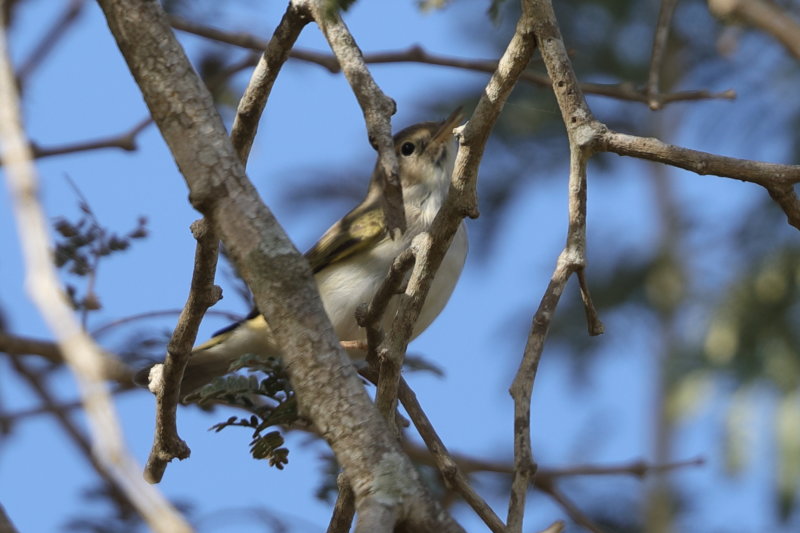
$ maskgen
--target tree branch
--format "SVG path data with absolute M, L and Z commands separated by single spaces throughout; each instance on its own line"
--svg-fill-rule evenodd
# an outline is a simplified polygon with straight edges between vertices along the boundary
M 174 458 L 185 459 L 190 455 L 190 450 L 186 444 L 179 436 L 177 431 L 176 410 L 180 399 L 181 383 L 201 321 L 207 309 L 216 303 L 221 297 L 221 289 L 213 284 L 218 256 L 218 240 L 205 218 L 194 222 L 191 227 L 193 235 L 197 241 L 193 273 L 189 295 L 167 348 L 167 355 L 163 368 L 162 385 L 156 393 L 156 419 L 154 441 L 146 465 L 144 473 L 145 479 L 152 484 L 160 481 L 169 462 Z
M 787 216 L 788 223 L 800 230 L 800 204 L 793 186 L 800 181 L 800 165 L 786 165 L 734 158 L 707 153 L 667 144 L 657 139 L 638 137 L 610 131 L 604 127 L 598 129 L 597 149 L 658 162 L 685 169 L 701 175 L 711 174 L 757 184 L 765 188 Z
M 649 107 L 653 110 L 657 110 L 662 107 L 662 103 L 660 91 L 660 80 L 663 63 L 666 53 L 670 27 L 677 2 L 677 0 L 661 0 L 660 9 L 654 35 L 646 92 Z
M 355 512 L 355 503 L 352 489 L 345 475 L 341 472 L 337 478 L 338 492 L 337 499 L 335 503 L 334 510 L 331 520 L 327 529 L 327 533 L 349 533 L 350 531 Z
M 396 257 L 387 276 L 376 292 L 368 307 L 358 307 L 356 316 L 359 326 L 366 328 L 367 344 L 367 360 L 374 368 L 378 369 L 378 376 L 375 381 L 376 387 L 375 402 L 376 406 L 389 424 L 393 432 L 397 433 L 398 429 L 395 423 L 395 418 L 397 395 L 397 385 L 400 379 L 402 361 L 390 357 L 383 346 L 384 332 L 380 327 L 381 322 L 390 301 L 399 291 L 407 273 L 413 266 L 417 259 L 416 254 L 420 247 L 413 245 Z
M 403 50 L 364 54 L 363 59 L 366 64 L 382 64 L 407 62 L 449 67 L 479 72 L 493 73 L 497 68 L 498 62 L 493 60 L 467 59 L 430 53 L 417 44 Z M 229 32 L 209 27 L 180 18 L 172 16 L 169 20 L 175 29 L 224 43 L 261 52 L 269 45 L 266 41 L 245 32 Z M 646 89 L 636 88 L 632 83 L 624 82 L 616 84 L 580 83 L 580 87 L 584 93 L 644 103 L 650 102 Z M 658 98 L 661 106 L 674 102 L 710 99 L 732 99 L 736 97 L 735 91 L 714 92 L 703 90 L 694 90 L 660 94 Z M 341 72 L 341 68 L 335 56 L 317 52 L 294 48 L 289 53 L 290 58 L 315 64 L 321 66 L 333 74 Z M 547 75 L 525 70 L 520 76 L 518 80 L 542 87 L 550 87 L 552 82 Z
M 152 118 L 148 117 L 135 124 L 130 130 L 118 135 L 90 141 L 84 141 L 76 143 L 59 146 L 49 147 L 40 147 L 32 142 L 33 157 L 37 159 L 61 155 L 95 150 L 109 148 L 116 148 L 128 151 L 135 151 L 137 148 L 136 139 L 141 132 L 152 123 Z
M 471 486 L 466 476 L 462 473 L 456 460 L 452 457 L 447 448 L 436 432 L 433 426 L 419 403 L 415 394 L 405 380 L 401 378 L 398 394 L 400 400 L 410 417 L 415 427 L 433 456 L 435 463 L 447 486 L 460 495 L 473 509 L 493 533 L 504 533 L 506 528 L 503 522 L 486 502 Z
M 36 355 L 43 358 L 52 363 L 60 365 L 65 363 L 65 358 L 60 346 L 56 343 L 12 335 L 0 330 L 0 352 L 4 352 L 10 355 Z M 104 353 L 102 359 L 103 372 L 104 379 L 111 380 L 124 385 L 131 385 L 132 371 L 127 365 L 112 354 Z
M 298 8 L 295 4 L 290 2 L 284 15 L 275 31 L 271 40 L 267 43 L 251 76 L 250 82 L 239 103 L 232 128 L 231 137 L 232 142 L 240 158 L 243 162 L 247 161 L 252 143 L 257 131 L 259 122 L 273 85 L 297 38 L 304 27 L 311 20 L 306 11 Z
M 169 27 L 159 3 L 134 0 L 99 0 L 115 39 L 189 187 L 191 202 L 210 222 L 255 297 L 256 303 L 272 328 L 297 395 L 300 415 L 313 421 L 334 452 L 353 488 L 360 525 L 378 516 L 393 518 L 411 531 L 463 531 L 428 494 L 413 467 L 371 401 L 335 335 L 322 306 L 308 263 L 290 242 L 248 179 L 206 88 L 198 78 Z M 390 531 L 395 522 L 387 520 L 376 531 Z
M 103 383 L 104 375 L 103 358 L 96 346 L 80 327 L 68 305 L 55 273 L 51 255 L 52 244 L 48 237 L 46 219 L 37 198 L 38 184 L 28 140 L 22 128 L 15 82 L 7 50 L 6 27 L 5 21 L 0 21 L 0 139 L 3 148 L 2 157 L 16 217 L 25 259 L 28 291 L 54 334 L 64 356 L 78 383 L 92 434 L 94 452 L 97 458 L 117 481 L 150 527 L 159 532 L 188 532 L 192 529 L 179 513 L 156 490 L 142 482 L 137 473 L 137 468 L 126 450 L 111 399 Z
M 396 103 L 381 90 L 368 70 L 362 53 L 348 29 L 337 12 L 329 12 L 326 7 L 327 3 L 314 0 L 295 0 L 295 4 L 305 6 L 309 11 L 327 40 L 333 53 L 354 93 L 363 113 L 370 143 L 378 152 L 378 162 L 375 169 L 380 171 L 381 183 L 383 190 L 382 198 L 384 215 L 387 227 L 392 236 L 397 228 L 403 233 L 406 229 L 406 223 L 402 189 L 398 172 L 398 164 L 392 137 L 391 118 L 396 112 Z

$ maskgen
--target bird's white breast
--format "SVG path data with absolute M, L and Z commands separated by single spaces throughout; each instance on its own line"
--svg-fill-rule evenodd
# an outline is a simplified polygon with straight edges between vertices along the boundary
M 387 239 L 366 255 L 360 254 L 355 258 L 347 259 L 329 267 L 316 275 L 316 279 L 325 309 L 333 324 L 337 335 L 341 341 L 354 340 L 366 340 L 364 329 L 356 324 L 355 315 L 356 308 L 362 303 L 369 303 L 386 276 L 393 261 L 409 244 L 411 236 L 395 240 Z M 427 298 L 413 332 L 412 339 L 420 334 L 435 318 L 445 306 L 456 284 L 464 265 L 468 247 L 465 227 L 462 223 L 454 236 L 452 243 L 435 277 Z M 396 311 L 397 302 L 391 302 L 384 317 L 383 326 L 386 330 L 389 327 Z

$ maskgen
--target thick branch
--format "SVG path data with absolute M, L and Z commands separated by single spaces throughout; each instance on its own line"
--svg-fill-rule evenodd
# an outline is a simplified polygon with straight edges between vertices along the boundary
M 701 175 L 711 174 L 753 183 L 767 187 L 779 187 L 793 185 L 800 182 L 800 165 L 787 165 L 749 160 L 717 155 L 667 144 L 655 138 L 638 137 L 606 130 L 598 140 L 598 149 L 628 156 L 659 162 L 694 172 Z
M 311 419 L 332 448 L 353 489 L 360 522 L 384 509 L 396 513 L 397 519 L 413 531 L 461 531 L 460 527 L 429 497 L 413 467 L 370 400 L 336 336 L 322 306 L 308 263 L 290 242 L 245 175 L 244 168 L 233 147 L 208 92 L 195 73 L 171 31 L 158 3 L 133 0 L 99 0 L 112 32 L 189 187 L 192 204 L 205 215 L 224 244 L 236 268 L 254 294 L 257 306 L 270 324 L 298 398 L 301 415 Z M 394 526 L 390 521 L 377 531 L 385 531 Z

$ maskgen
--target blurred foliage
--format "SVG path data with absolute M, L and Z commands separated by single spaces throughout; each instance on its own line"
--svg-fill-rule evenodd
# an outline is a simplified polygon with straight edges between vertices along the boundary
M 134 240 L 147 238 L 147 218 L 140 216 L 135 227 L 122 235 L 112 232 L 100 223 L 86 200 L 72 181 L 69 182 L 79 197 L 78 208 L 81 214 L 77 221 L 71 221 L 64 217 L 57 217 L 53 224 L 57 235 L 55 239 L 54 260 L 56 267 L 73 276 L 86 279 L 84 294 L 80 294 L 78 288 L 73 283 L 66 283 L 66 292 L 74 309 L 82 312 L 85 320 L 88 312 L 101 309 L 102 305 L 98 296 L 94 290 L 94 282 L 101 260 L 119 252 L 126 251 Z

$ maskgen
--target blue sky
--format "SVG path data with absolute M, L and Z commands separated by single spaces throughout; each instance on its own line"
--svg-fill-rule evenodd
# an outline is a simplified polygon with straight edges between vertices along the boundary
M 564 178 L 533 182 L 511 203 L 490 262 L 470 260 L 446 312 L 409 348 L 445 368 L 445 379 L 416 373 L 409 381 L 450 450 L 496 460 L 511 458 L 512 411 L 507 389 L 525 342 L 524 332 L 512 325 L 526 322 L 544 289 L 564 239 L 566 222 Z M 188 288 L 195 246 L 187 226 L 199 216 L 188 204 L 186 187 L 154 126 L 141 135 L 136 153 L 108 150 L 41 160 L 38 164 L 44 204 L 50 217 L 77 215 L 77 199 L 64 176 L 76 182 L 102 224 L 121 233 L 133 227 L 140 214 L 149 218 L 150 237 L 100 265 L 97 290 L 105 307 L 90 320 L 91 327 L 131 314 L 182 307 Z M 544 466 L 565 466 L 576 463 L 619 463 L 647 456 L 652 445 L 647 436 L 654 370 L 651 341 L 618 316 L 605 320 L 610 348 L 593 363 L 583 387 L 574 386 L 570 369 L 552 349 L 546 351 L 534 392 L 533 451 Z M 320 169 L 361 169 L 365 182 L 374 164 L 358 106 L 344 79 L 310 64 L 288 63 L 274 87 L 247 172 L 300 250 L 304 250 L 342 213 L 333 208 L 300 214 L 283 200 L 290 185 Z M 299 434 L 290 438 L 290 464 L 281 472 L 248 458 L 248 432 L 232 428 L 217 434 L 206 429 L 229 415 L 188 408 L 179 412 L 180 433 L 193 450 L 191 459 L 169 466 L 161 487 L 169 497 L 194 502 L 201 531 L 262 531 L 264 526 L 224 510 L 263 507 L 290 524 L 290 532 L 320 531 L 328 522 L 330 507 L 313 499 L 324 447 Z M 95 4 L 89 1 L 80 20 L 26 87 L 24 112 L 29 136 L 43 147 L 124 132 L 148 113 Z M 57 531 L 68 518 L 99 511 L 80 498 L 80 490 L 96 481 L 81 455 L 48 417 L 27 419 L 0 442 L 0 501 L 21 531 Z M 711 530 L 737 524 L 737 531 L 759 531 L 771 519 L 764 509 L 770 473 L 762 469 L 744 472 L 739 481 L 722 481 L 718 441 L 705 427 L 717 419 L 725 393 L 712 387 L 707 405 L 682 424 L 675 460 L 703 455 L 710 461 L 706 468 L 681 471 L 672 477 L 696 496 L 697 517 Z M 420 14 L 413 3 L 358 2 L 345 19 L 364 52 L 400 49 L 419 43 L 429 51 L 465 57 L 492 58 L 497 52 L 451 22 L 455 16 L 481 23 L 487 32 L 500 32 L 485 19 L 483 2 L 462 2 L 441 13 Z M 590 254 L 601 254 L 609 235 L 616 245 L 645 246 L 656 232 L 642 163 L 629 162 L 617 179 L 593 183 L 590 192 Z M 426 118 L 414 110 L 435 92 L 475 84 L 488 76 L 437 67 L 403 64 L 373 67 L 372 71 L 381 88 L 398 102 L 395 129 Z M 49 334 L 23 291 L 23 274 L 6 188 L 0 189 L 0 242 L 5 253 L 0 261 L 0 300 L 13 333 L 48 339 Z M 152 441 L 153 400 L 145 391 L 121 395 L 117 403 L 129 447 L 143 463 Z M 722 180 L 672 172 L 682 199 L 702 198 L 711 187 L 721 201 L 708 209 L 726 214 L 745 204 L 755 188 Z M 57 11 L 55 1 L 34 0 L 24 4 L 11 34 L 14 59 L 24 58 Z M 285 4 L 242 2 L 237 13 L 217 19 L 217 26 L 268 35 Z M 35 398 L 14 378 L 6 361 L 0 357 L 0 405 L 8 413 L 37 405 Z M 534 495 L 525 529 L 535 531 L 564 516 L 548 499 Z M 603 481 L 605 494 L 620 491 L 619 506 L 624 510 L 644 485 L 633 479 L 609 478 Z M 227 295 L 217 308 L 241 314 L 248 311 L 222 276 L 218 277 Z M 307 26 L 298 45 L 328 50 L 316 27 Z M 64 373 L 53 381 L 54 390 L 64 400 L 76 397 L 71 378 Z M 703 146 L 703 136 L 681 133 L 693 147 L 732 152 L 743 148 L 735 145 Z M 460 509 L 458 517 L 469 531 L 483 530 L 469 510 Z M 209 45 L 201 39 L 178 34 L 190 53 Z M 595 492 L 590 482 L 572 481 L 565 485 L 578 494 Z M 209 317 L 200 331 L 200 340 L 225 323 Z M 707 117 L 718 117 L 730 103 L 703 106 Z M 781 156 L 774 148 L 744 155 L 765 159 Z M 489 495 L 498 483 L 485 476 L 479 490 Z M 175 321 L 168 319 L 145 324 L 168 330 Z M 755 394 L 756 404 L 769 406 L 769 394 Z M 505 499 L 490 501 L 504 517 Z M 564 298 L 578 298 L 572 285 Z M 702 115 L 690 115 L 686 121 L 703 121 Z M 757 444 L 756 454 L 768 453 Z

